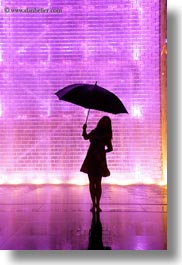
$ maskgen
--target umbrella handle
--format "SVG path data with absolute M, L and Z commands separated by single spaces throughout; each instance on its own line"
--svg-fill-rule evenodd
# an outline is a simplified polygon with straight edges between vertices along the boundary
M 90 109 L 88 109 L 87 115 L 86 119 L 85 124 L 87 124 L 88 117 L 90 112 Z

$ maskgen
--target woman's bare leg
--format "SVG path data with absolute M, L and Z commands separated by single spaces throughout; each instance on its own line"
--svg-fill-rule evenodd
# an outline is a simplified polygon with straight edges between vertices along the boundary
M 94 177 L 93 179 L 90 175 L 89 178 L 89 187 L 90 195 L 92 200 L 93 208 L 92 206 L 91 210 L 95 210 L 94 209 L 96 205 L 96 186 L 94 181 Z
M 102 177 L 97 177 L 96 184 L 95 182 L 96 186 L 96 206 L 98 211 L 102 211 L 100 207 L 100 201 L 102 193 L 102 188 L 101 183 Z

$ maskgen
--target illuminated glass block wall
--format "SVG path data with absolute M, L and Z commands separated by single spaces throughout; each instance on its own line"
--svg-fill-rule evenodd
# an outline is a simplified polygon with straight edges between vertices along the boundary
M 1 2 L 0 27 L 0 169 L 0 183 L 76 183 L 81 184 L 87 182 L 87 176 L 79 171 L 90 142 L 82 140 L 82 126 L 85 121 L 87 111 L 81 107 L 58 100 L 54 93 L 59 89 L 70 84 L 80 82 L 93 84 L 97 81 L 99 85 L 104 87 L 117 94 L 128 110 L 129 114 L 109 115 L 112 120 L 113 130 L 113 152 L 108 154 L 108 165 L 112 175 L 104 181 L 106 182 L 122 184 L 133 183 L 147 183 L 158 182 L 162 179 L 161 158 L 160 113 L 160 0 L 64 0 L 60 1 L 46 0 L 5 0 Z M 95 127 L 99 118 L 107 113 L 92 110 L 88 122 L 88 131 Z

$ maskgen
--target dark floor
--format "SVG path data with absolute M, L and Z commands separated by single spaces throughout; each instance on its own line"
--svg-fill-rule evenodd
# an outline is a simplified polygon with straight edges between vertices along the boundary
M 99 249 L 116 250 L 167 250 L 167 192 L 166 187 L 162 187 L 153 185 L 143 185 L 121 186 L 103 185 L 103 194 L 101 202 L 102 212 L 99 214 L 92 214 L 89 210 L 91 206 L 90 198 L 87 186 L 61 185 L 46 185 L 38 186 L 34 185 L 18 186 L 0 186 L 0 249 L 5 250 L 73 250 Z

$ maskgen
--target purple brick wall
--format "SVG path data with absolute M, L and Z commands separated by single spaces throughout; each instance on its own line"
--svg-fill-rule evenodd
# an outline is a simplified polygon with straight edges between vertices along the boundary
M 89 143 L 81 138 L 82 126 L 85 121 L 86 112 L 83 108 L 64 102 L 59 101 L 54 94 L 58 89 L 70 84 L 80 82 L 93 83 L 97 81 L 99 85 L 105 87 L 119 96 L 127 108 L 129 115 L 110 115 L 113 126 L 113 143 L 114 151 L 108 155 L 108 163 L 112 175 L 104 181 L 121 184 L 143 182 L 141 183 L 158 182 L 162 179 L 161 161 L 160 108 L 160 1 L 145 0 L 76 0 L 48 1 L 8 0 L 1 3 L 0 26 L 0 124 L 0 183 L 15 182 L 48 182 L 52 181 L 69 182 L 75 181 L 79 183 L 87 181 L 87 177 L 79 170 L 86 153 Z M 106 114 L 98 111 L 91 111 L 88 123 L 88 132 L 95 126 L 99 118 Z M 28 12 L 20 12 L 19 8 L 44 8 L 44 11 Z M 52 8 L 55 12 L 51 13 Z

